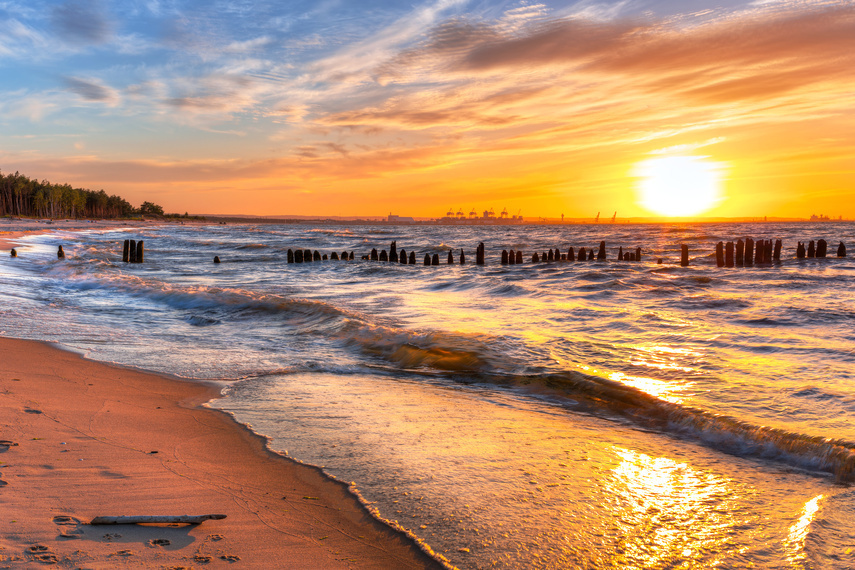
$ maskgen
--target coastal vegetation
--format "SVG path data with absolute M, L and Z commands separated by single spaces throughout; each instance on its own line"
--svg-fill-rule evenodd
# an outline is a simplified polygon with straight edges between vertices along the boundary
M 56 184 L 45 180 L 39 181 L 16 172 L 12 174 L 4 174 L 0 171 L 0 216 L 11 216 L 57 218 L 127 218 L 145 215 L 163 215 L 163 208 L 150 202 L 144 202 L 140 209 L 135 208 L 120 196 L 107 194 L 103 189 L 97 191 L 81 188 L 75 188 L 68 184 Z

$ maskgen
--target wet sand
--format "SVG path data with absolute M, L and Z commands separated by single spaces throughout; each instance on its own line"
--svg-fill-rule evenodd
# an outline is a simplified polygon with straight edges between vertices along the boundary
M 219 394 L 219 388 L 93 362 L 45 343 L 0 338 L 0 553 L 0 568 L 30 567 L 45 564 L 76 568 L 218 568 L 441 568 L 410 540 L 372 518 L 345 486 L 325 477 L 320 471 L 269 452 L 264 441 L 223 413 L 201 405 Z M 225 514 L 227 518 L 194 525 L 137 525 L 99 526 L 87 524 L 96 516 L 125 515 L 180 515 Z

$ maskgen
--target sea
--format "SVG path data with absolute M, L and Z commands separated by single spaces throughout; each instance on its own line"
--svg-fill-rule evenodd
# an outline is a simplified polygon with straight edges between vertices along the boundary
M 855 222 L 787 223 L 714 223 L 517 225 L 203 224 L 168 223 L 79 231 L 50 230 L 18 239 L 18 258 L 0 257 L 0 335 L 50 341 L 94 359 L 202 381 L 219 381 L 224 397 L 209 403 L 269 439 L 271 449 L 347 483 L 372 514 L 410 536 L 446 566 L 470 569 L 503 568 L 679 569 L 698 568 L 853 568 L 855 562 Z M 715 244 L 744 239 L 783 241 L 780 261 L 743 267 L 718 267 Z M 598 248 L 603 241 L 606 260 L 532 262 L 533 253 Z M 829 245 L 827 258 L 796 258 L 797 243 L 825 239 Z M 374 250 L 388 253 L 394 241 L 397 252 L 415 253 L 416 264 L 362 259 Z M 144 240 L 144 263 L 122 262 L 125 239 Z M 289 263 L 288 251 L 318 251 L 321 261 Z M 522 251 L 522 264 L 501 264 L 502 250 Z M 639 261 L 618 260 L 619 252 L 642 250 Z M 680 266 L 681 245 L 688 245 L 689 266 Z M 478 244 L 484 243 L 484 265 L 475 264 Z M 424 265 L 424 255 L 438 255 L 440 265 Z M 846 257 L 836 257 L 840 242 L 848 248 Z

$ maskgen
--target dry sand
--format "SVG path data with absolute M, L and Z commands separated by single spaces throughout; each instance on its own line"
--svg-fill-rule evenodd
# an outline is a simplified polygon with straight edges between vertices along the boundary
M 441 568 L 408 539 L 372 518 L 344 486 L 327 478 L 317 470 L 268 452 L 264 440 L 235 423 L 227 414 L 200 406 L 219 393 L 215 387 L 96 363 L 44 343 L 0 338 L 0 441 L 0 550 L 0 568 L 30 568 L 50 564 L 70 568 L 411 568 Z M 197 525 L 142 525 L 96 526 L 86 524 L 97 515 L 174 515 L 214 513 L 227 514 L 224 520 L 210 520 Z
M 0 218 L 0 250 L 7 251 L 13 248 L 21 248 L 16 239 L 26 235 L 41 234 L 62 230 L 68 231 L 91 230 L 105 230 L 113 228 L 134 227 L 141 227 L 150 226 L 152 222 L 146 222 L 139 220 L 67 220 L 63 219 L 57 220 L 18 218 L 8 218 Z

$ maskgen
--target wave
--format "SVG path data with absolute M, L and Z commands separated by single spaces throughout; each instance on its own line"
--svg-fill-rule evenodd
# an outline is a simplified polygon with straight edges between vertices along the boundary
M 56 270 L 65 272 L 64 286 L 81 290 L 108 289 L 187 312 L 185 319 L 192 326 L 213 326 L 229 320 L 249 320 L 270 319 L 284 328 L 284 336 L 315 335 L 368 356 L 371 362 L 383 363 L 416 374 L 442 374 L 454 381 L 511 386 L 533 394 L 546 392 L 591 413 L 616 416 L 638 425 L 687 438 L 735 455 L 775 460 L 801 468 L 831 473 L 840 481 L 855 482 L 855 444 L 846 441 L 802 434 L 777 428 L 757 425 L 710 411 L 666 401 L 644 391 L 617 381 L 573 371 L 551 371 L 546 366 L 534 365 L 536 355 L 527 353 L 525 347 L 511 347 L 512 340 L 474 333 L 468 334 L 429 330 L 421 331 L 384 323 L 364 314 L 323 301 L 257 293 L 236 288 L 173 286 L 139 275 L 86 274 L 74 276 L 69 268 Z M 493 295 L 514 295 L 515 287 L 504 283 Z M 708 308 L 710 299 L 701 301 Z

